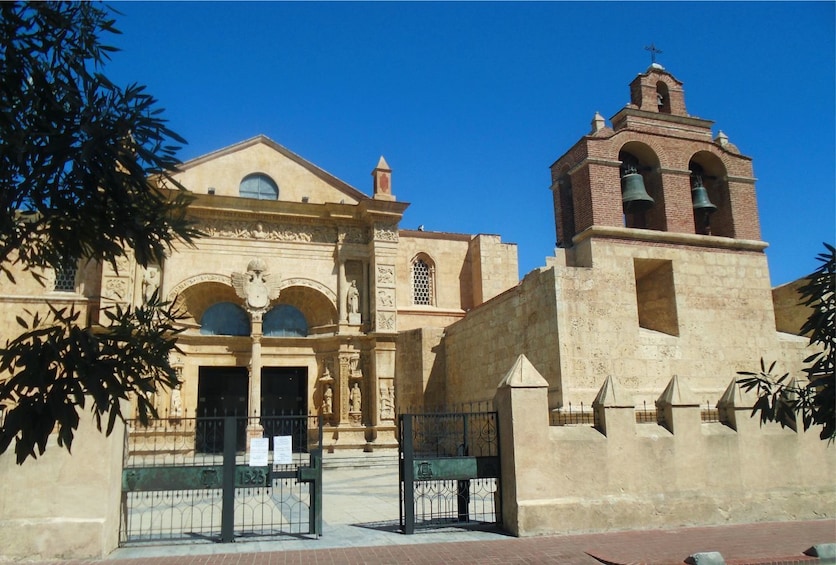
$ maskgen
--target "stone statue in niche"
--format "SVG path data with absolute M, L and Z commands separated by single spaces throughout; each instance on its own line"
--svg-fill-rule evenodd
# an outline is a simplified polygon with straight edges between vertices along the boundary
M 358 383 L 354 383 L 353 387 L 351 390 L 349 398 L 349 411 L 356 414 L 362 412 L 362 394 Z
M 359 313 L 359 291 L 356 286 L 356 281 L 352 280 L 349 287 L 347 291 L 347 309 L 348 313 Z
M 323 361 L 323 368 L 322 375 L 320 378 L 321 381 L 327 382 L 334 381 L 330 371 L 329 364 L 327 361 Z
M 346 297 L 346 310 L 348 314 L 348 318 L 349 324 L 357 324 L 361 323 L 359 308 L 359 291 L 356 285 L 356 281 L 352 280 L 347 290 Z
M 142 292 L 144 303 L 148 303 L 160 286 L 160 271 L 158 267 L 154 266 L 149 266 L 144 270 L 142 282 Z
M 322 413 L 325 415 L 331 415 L 333 412 L 333 392 L 332 387 L 329 385 L 327 385 L 323 395 L 323 400 Z
M 362 378 L 363 374 L 362 370 L 360 367 L 360 355 L 356 353 L 349 358 L 349 374 L 351 378 L 357 379 Z
M 279 297 L 280 291 L 280 281 L 278 276 L 266 273 L 266 263 L 261 259 L 253 259 L 248 265 L 246 273 L 231 273 L 232 284 L 238 296 L 244 300 L 247 309 L 250 313 L 265 312 L 270 305 L 270 301 Z
M 183 407 L 181 395 L 181 384 L 178 383 L 171 391 L 170 408 L 170 418 L 182 418 L 183 414 Z

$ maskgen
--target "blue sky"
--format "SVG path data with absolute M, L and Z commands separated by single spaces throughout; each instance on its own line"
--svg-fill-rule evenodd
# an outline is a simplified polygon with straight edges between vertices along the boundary
M 364 192 L 371 193 L 371 171 L 382 154 L 393 169 L 393 192 L 400 201 L 411 202 L 400 227 L 468 233 L 493 233 L 519 245 L 520 275 L 545 264 L 555 242 L 549 166 L 587 132 L 596 110 L 608 119 L 629 102 L 629 82 L 651 64 L 645 47 L 652 42 L 663 51 L 657 61 L 684 83 L 688 113 L 714 122 L 744 154 L 753 157 L 763 239 L 771 245 L 767 249 L 773 286 L 812 272 L 824 241 L 834 243 L 836 152 L 836 55 L 834 2 L 705 2 L 601 2 L 319 3 L 129 2 L 115 4 L 122 35 L 105 39 L 122 49 L 104 69 L 117 84 L 140 83 L 159 99 L 172 128 L 189 141 L 180 158 L 188 160 L 262 133 Z

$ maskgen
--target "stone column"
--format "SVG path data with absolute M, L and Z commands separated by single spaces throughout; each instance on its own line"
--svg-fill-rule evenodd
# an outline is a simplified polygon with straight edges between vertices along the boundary
M 252 438 L 261 438 L 263 434 L 263 428 L 258 419 L 261 414 L 261 385 L 262 363 L 261 354 L 262 320 L 260 314 L 252 314 L 252 329 L 251 333 L 252 341 L 252 347 L 249 377 L 248 411 L 247 440 L 247 449 L 249 452 L 249 440 Z

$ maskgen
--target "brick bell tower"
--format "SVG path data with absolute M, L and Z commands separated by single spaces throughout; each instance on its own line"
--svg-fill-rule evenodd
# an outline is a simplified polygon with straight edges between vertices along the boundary
M 611 128 L 597 112 L 592 122 L 592 130 L 551 166 L 551 173 L 558 247 L 571 248 L 579 235 L 593 236 L 600 227 L 612 237 L 645 239 L 646 231 L 705 236 L 697 245 L 710 246 L 721 238 L 740 240 L 760 240 L 760 232 L 751 159 L 741 154 L 722 132 L 712 139 L 712 122 L 687 114 L 682 83 L 655 61 L 644 73 L 638 75 L 630 85 L 630 103 L 611 118 Z

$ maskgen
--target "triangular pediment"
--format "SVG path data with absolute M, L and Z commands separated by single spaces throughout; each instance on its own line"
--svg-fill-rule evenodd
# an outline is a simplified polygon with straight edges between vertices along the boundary
M 249 175 L 266 175 L 278 186 L 279 201 L 321 203 L 334 203 L 355 204 L 371 198 L 360 191 L 265 136 L 261 135 L 186 162 L 180 165 L 174 178 L 189 190 L 198 194 L 238 197 L 242 180 Z

